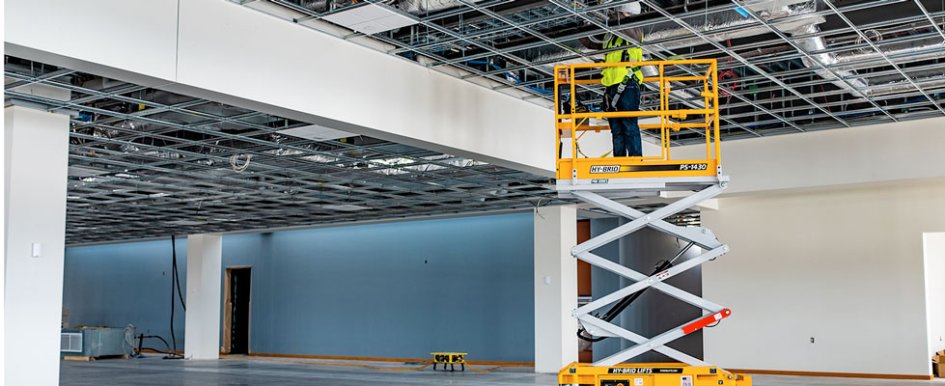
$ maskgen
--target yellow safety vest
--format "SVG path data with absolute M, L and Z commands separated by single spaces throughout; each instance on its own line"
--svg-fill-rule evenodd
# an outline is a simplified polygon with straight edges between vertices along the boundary
M 605 55 L 605 63 L 628 62 L 642 62 L 642 49 L 633 47 L 624 50 L 619 50 L 610 52 Z M 625 67 L 606 67 L 601 71 L 602 77 L 601 83 L 605 86 L 611 86 L 622 82 L 629 72 L 629 68 Z M 625 41 L 619 37 L 613 36 L 604 43 L 604 49 L 609 49 L 615 47 L 625 46 Z M 633 68 L 637 83 L 643 80 L 643 74 L 639 66 Z

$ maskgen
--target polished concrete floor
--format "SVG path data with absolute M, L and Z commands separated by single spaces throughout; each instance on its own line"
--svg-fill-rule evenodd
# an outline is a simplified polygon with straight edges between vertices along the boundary
M 174 360 L 163 360 L 159 358 L 101 360 L 92 362 L 61 362 L 61 386 L 117 385 L 153 386 L 162 385 L 209 385 L 213 386 L 298 385 L 333 386 L 396 385 L 404 386 L 425 385 L 489 386 L 557 385 L 556 378 L 551 375 L 536 375 L 527 368 L 477 368 L 478 372 L 441 372 L 426 368 L 421 371 L 409 371 L 417 365 L 354 362 L 231 357 L 220 361 Z M 945 381 L 916 381 L 771 376 L 755 376 L 754 386 L 945 386 Z

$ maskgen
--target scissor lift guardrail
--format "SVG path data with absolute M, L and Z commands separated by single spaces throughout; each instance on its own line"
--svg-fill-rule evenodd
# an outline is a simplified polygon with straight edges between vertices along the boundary
M 721 173 L 719 135 L 717 65 L 715 60 L 678 60 L 624 63 L 593 63 L 555 66 L 557 180 L 556 187 L 560 196 L 574 198 L 618 216 L 628 218 L 629 222 L 575 246 L 571 252 L 574 257 L 630 280 L 632 284 L 576 308 L 572 313 L 590 335 L 624 339 L 636 344 L 590 365 L 574 363 L 559 372 L 559 384 L 618 386 L 664 386 L 752 385 L 750 377 L 727 372 L 696 358 L 666 346 L 670 342 L 719 322 L 733 314 L 729 308 L 665 283 L 668 279 L 727 253 L 729 249 L 707 229 L 700 227 L 681 227 L 664 220 L 721 194 L 730 180 Z M 645 337 L 597 317 L 594 312 L 649 287 L 703 310 L 703 316 L 652 337 Z M 577 86 L 588 87 L 599 83 L 595 70 L 612 66 L 655 66 L 659 76 L 644 77 L 642 85 L 657 91 L 660 101 L 658 110 L 613 112 L 579 110 Z M 646 227 L 650 227 L 701 247 L 701 254 L 652 275 L 646 275 L 597 255 L 592 251 Z M 658 123 L 641 123 L 641 130 L 656 130 L 659 134 L 660 154 L 637 157 L 594 158 L 582 157 L 578 144 L 583 132 L 608 130 L 607 126 L 594 126 L 587 123 L 591 119 L 634 117 L 658 119 Z M 676 159 L 672 158 L 670 132 L 684 129 L 704 133 L 706 149 L 704 159 Z M 620 201 L 627 198 L 655 195 L 667 191 L 688 191 L 692 193 L 652 211 L 644 212 Z M 699 90 L 702 101 L 694 108 L 672 109 L 671 90 L 675 87 Z M 622 364 L 652 349 L 683 364 Z M 570 157 L 562 157 L 562 138 L 570 138 Z M 567 92 L 569 101 L 562 98 L 562 92 Z M 669 76 L 666 72 L 685 74 Z

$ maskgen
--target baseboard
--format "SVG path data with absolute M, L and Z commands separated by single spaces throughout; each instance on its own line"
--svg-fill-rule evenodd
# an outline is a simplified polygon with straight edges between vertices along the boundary
M 736 373 L 771 375 L 805 376 L 818 377 L 831 377 L 854 378 L 888 379 L 907 380 L 932 380 L 935 378 L 930 375 L 914 375 L 892 374 L 856 373 L 828 372 L 791 371 L 781 370 L 762 370 L 740 369 L 725 369 L 728 371 Z
M 910 380 L 934 380 L 933 376 L 927 375 L 884 374 L 864 373 L 821 372 L 801 371 L 773 370 L 731 369 L 725 369 L 730 372 L 739 373 L 769 375 L 805 376 L 816 377 L 831 377 L 854 378 Z M 323 355 L 286 354 L 270 353 L 250 353 L 249 356 L 264 357 L 290 358 L 336 360 L 368 361 L 383 362 L 428 362 L 430 358 L 402 358 L 347 356 Z M 534 367 L 534 362 L 481 361 L 477 360 L 471 360 L 467 362 L 472 365 L 487 365 L 511 367 Z
M 250 353 L 249 356 L 266 357 L 291 358 L 310 359 L 341 360 L 364 361 L 387 362 L 429 362 L 432 358 L 400 358 L 378 357 L 344 356 L 322 355 L 283 354 L 273 353 Z M 516 362 L 496 361 L 468 360 L 467 363 L 474 365 L 483 365 L 513 367 L 534 367 L 534 362 Z

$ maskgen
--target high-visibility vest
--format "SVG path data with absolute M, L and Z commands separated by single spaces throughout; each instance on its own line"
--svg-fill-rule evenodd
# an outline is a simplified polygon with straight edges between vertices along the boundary
M 642 49 L 635 47 L 630 47 L 625 50 L 617 50 L 605 54 L 605 63 L 626 62 L 642 62 Z M 629 73 L 629 68 L 625 67 L 606 67 L 601 71 L 602 77 L 601 83 L 605 86 L 611 86 L 622 82 Z M 616 47 L 628 46 L 621 37 L 612 36 L 604 42 L 604 49 L 608 49 Z M 643 74 L 639 66 L 633 68 L 638 83 L 643 80 Z

